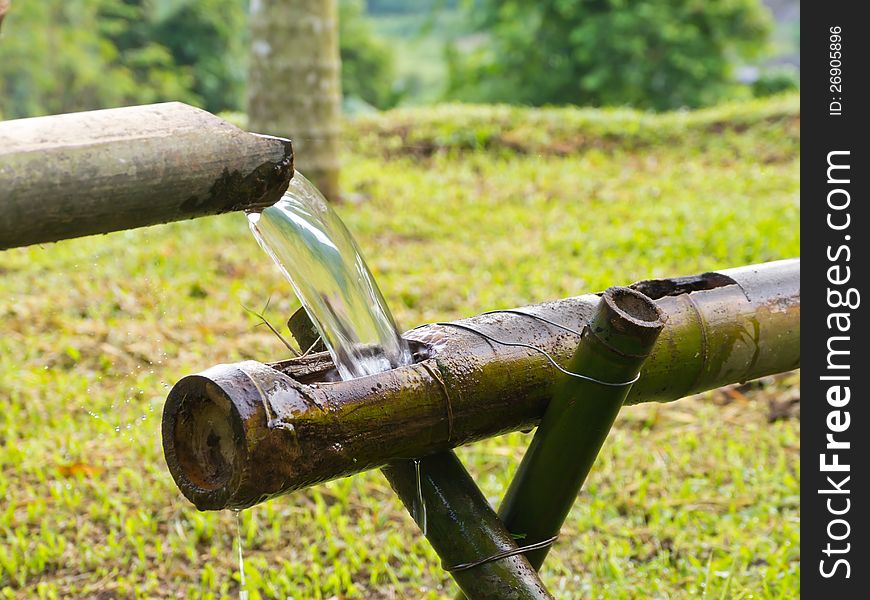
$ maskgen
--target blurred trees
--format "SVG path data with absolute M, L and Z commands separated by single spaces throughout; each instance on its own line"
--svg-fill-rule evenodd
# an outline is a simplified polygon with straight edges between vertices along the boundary
M 658 110 L 711 104 L 729 94 L 734 86 L 732 72 L 735 61 L 752 58 L 762 51 L 769 31 L 769 15 L 758 0 L 582 0 L 479 0 L 466 3 L 478 30 L 487 33 L 487 39 L 476 49 L 463 53 L 453 47 L 448 56 L 451 74 L 449 94 L 456 99 L 530 104 L 628 105 Z
M 395 106 L 401 98 L 401 91 L 394 85 L 396 77 L 393 52 L 387 41 L 377 36 L 365 14 L 366 4 L 365 0 L 339 0 L 339 39 L 342 68 L 342 89 L 345 97 L 358 98 L 379 109 L 386 109 Z
M 7 16 L 0 44 L 0 115 L 10 118 L 170 100 L 181 100 L 213 110 L 240 106 L 244 81 L 243 37 L 246 25 L 243 7 L 237 0 L 42 0 L 15 3 Z
M 193 83 L 191 91 L 201 100 L 198 105 L 212 112 L 240 108 L 244 105 L 248 40 L 247 1 L 233 0 L 133 0 L 132 4 L 140 4 L 152 7 L 153 21 L 149 26 L 145 26 L 138 44 L 145 44 L 150 40 L 167 48 L 171 54 L 177 68 L 190 73 Z
M 26 0 L 15 2 L 6 18 L 0 39 L 0 118 L 12 118 L 170 100 L 184 101 L 214 112 L 243 109 L 249 44 L 247 0 Z M 341 0 L 342 80 L 348 94 L 378 108 L 392 107 L 400 98 L 393 86 L 392 52 L 388 44 L 376 36 L 366 18 L 364 0 Z
M 415 0 L 411 1 L 405 0 L 369 0 L 366 2 L 368 10 L 371 14 L 393 14 L 391 15 L 406 13 L 426 13 L 435 10 L 455 8 L 462 0 Z
M 462 100 L 527 104 L 629 105 L 655 109 L 702 106 L 733 95 L 767 94 L 797 85 L 780 72 L 766 73 L 750 86 L 736 83 L 732 70 L 764 50 L 770 19 L 758 0 L 592 0 L 338 0 L 341 82 L 349 107 L 386 109 L 409 99 L 408 70 L 437 72 L 426 84 L 439 90 L 449 70 L 448 97 Z M 0 119 L 179 99 L 215 112 L 244 110 L 249 45 L 248 0 L 25 0 L 13 2 L 0 31 Z M 380 32 L 414 25 L 436 38 L 418 57 L 413 43 L 379 36 L 372 24 L 377 17 Z M 453 24 L 445 30 L 425 27 L 439 10 L 453 15 L 449 23 L 468 23 L 473 33 Z M 446 70 L 440 58 L 440 46 L 452 38 L 458 41 L 448 48 Z M 402 48 L 398 67 L 405 74 L 397 85 L 396 47 Z M 293 43 L 295 57 L 304 53 Z M 431 102 L 440 92 L 425 96 Z

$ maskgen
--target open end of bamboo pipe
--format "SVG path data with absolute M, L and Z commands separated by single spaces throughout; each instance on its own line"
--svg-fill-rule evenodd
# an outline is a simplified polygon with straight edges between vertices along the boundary
M 645 356 L 659 333 L 666 318 L 658 306 L 642 293 L 627 287 L 612 287 L 603 294 L 599 312 L 594 321 L 590 323 L 590 332 L 607 346 L 619 354 L 629 356 Z
M 180 489 L 201 509 L 224 505 L 234 489 L 238 487 L 240 468 L 244 463 L 246 456 L 241 418 L 237 408 L 222 389 L 212 381 L 197 375 L 183 379 L 176 387 L 178 394 L 171 395 L 165 409 L 163 438 L 164 448 L 170 470 Z
M 639 326 L 657 328 L 661 326 L 662 312 L 646 296 L 630 288 L 620 287 L 611 289 L 611 291 L 603 296 L 605 301 L 610 309 L 616 312 L 625 319 Z
M 189 395 L 179 406 L 174 429 L 170 438 L 176 449 L 179 462 L 187 478 L 197 487 L 210 492 L 226 487 L 231 478 L 236 457 L 245 452 L 243 445 L 234 443 L 240 432 L 240 419 L 233 405 L 213 383 L 204 383 L 202 393 Z
M 304 412 L 308 404 L 298 391 L 298 384 L 285 375 L 260 363 L 247 361 L 230 365 L 218 365 L 199 374 L 186 377 L 179 381 L 168 396 L 163 415 L 163 445 L 168 467 L 179 488 L 201 510 L 248 507 L 281 492 L 285 475 L 298 475 L 307 464 L 297 442 L 295 428 L 285 419 Z

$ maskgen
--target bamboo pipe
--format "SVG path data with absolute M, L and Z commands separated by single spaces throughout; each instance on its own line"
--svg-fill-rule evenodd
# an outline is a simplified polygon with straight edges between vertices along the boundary
M 538 424 L 552 396 L 557 371 L 539 352 L 494 344 L 471 332 L 451 326 L 427 325 L 405 334 L 415 346 L 416 364 L 353 381 L 335 381 L 331 362 L 325 353 L 267 365 L 253 361 L 218 366 L 178 381 L 166 400 L 162 429 L 164 450 L 169 469 L 182 492 L 200 509 L 246 508 L 272 497 L 325 481 L 378 467 L 396 459 L 418 457 L 510 431 L 531 429 Z M 625 403 L 669 401 L 717 387 L 800 367 L 800 260 L 793 259 L 688 277 L 641 282 L 632 286 L 654 299 L 668 320 Z M 527 316 L 503 313 L 475 317 L 455 322 L 486 332 L 496 338 L 537 345 L 565 366 L 577 346 L 577 336 Z M 599 296 L 592 294 L 528 307 L 524 310 L 579 330 L 598 305 Z
M 288 140 L 248 133 L 207 112 L 181 103 L 167 103 L 15 120 L 0 122 L 0 250 L 4 249 L 140 227 L 225 212 L 270 206 L 282 196 L 293 174 L 293 150 Z
M 507 491 L 498 513 L 509 531 L 525 544 L 534 544 L 557 536 L 629 392 L 631 385 L 608 385 L 572 376 L 562 375 L 555 387 L 552 399 Z M 662 310 L 645 295 L 628 288 L 609 288 L 602 297 L 599 306 L 582 336 L 569 365 L 569 370 L 609 383 L 634 382 L 664 326 Z M 548 545 L 525 553 L 531 565 L 538 570 L 552 546 Z

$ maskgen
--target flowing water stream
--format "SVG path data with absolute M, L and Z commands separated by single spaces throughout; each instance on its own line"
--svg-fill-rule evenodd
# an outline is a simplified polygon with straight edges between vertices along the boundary
M 250 228 L 262 249 L 270 256 L 287 279 L 316 327 L 336 366 L 342 381 L 374 374 L 412 363 L 411 353 L 351 234 L 314 185 L 296 171 L 285 194 L 274 206 L 247 215 Z M 418 497 L 414 507 L 414 518 L 426 532 L 426 508 L 423 500 L 419 460 L 415 460 Z M 247 599 L 240 529 L 238 539 L 241 592 L 243 600 Z
M 261 247 L 274 261 L 292 286 L 327 347 L 343 380 L 366 376 L 411 363 L 411 355 L 406 343 L 400 336 L 395 322 L 351 234 L 317 189 L 297 171 L 284 197 L 274 205 L 262 211 L 248 213 L 250 228 Z

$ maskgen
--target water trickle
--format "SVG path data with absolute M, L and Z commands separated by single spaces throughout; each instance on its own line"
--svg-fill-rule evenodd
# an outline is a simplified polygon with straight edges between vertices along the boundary
M 282 199 L 262 211 L 247 214 L 250 228 L 261 247 L 274 261 L 291 284 L 330 353 L 342 379 L 346 380 L 378 373 L 411 362 L 410 350 L 398 333 L 396 324 L 351 234 L 317 189 L 297 171 Z
M 243 553 L 242 538 L 242 525 L 241 510 L 234 510 L 236 517 L 236 538 L 238 550 L 240 582 L 239 600 L 248 600 L 248 592 L 246 589 L 246 584 Z
M 427 521 L 426 506 L 422 491 L 421 464 L 421 459 L 414 459 L 417 493 L 414 506 L 414 519 L 418 524 L 424 536 L 427 536 Z

